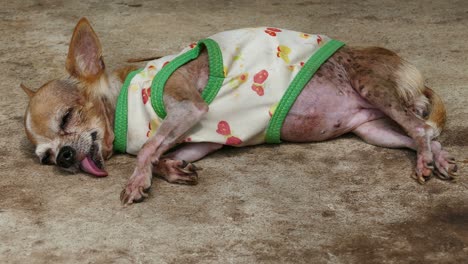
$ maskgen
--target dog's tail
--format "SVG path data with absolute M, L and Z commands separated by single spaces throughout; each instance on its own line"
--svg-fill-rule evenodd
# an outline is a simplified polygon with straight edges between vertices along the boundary
M 446 121 L 446 110 L 443 102 L 441 98 L 430 88 L 426 86 L 423 91 L 423 95 L 429 100 L 429 104 L 427 109 L 429 113 L 425 116 L 426 122 L 429 125 L 434 129 L 434 133 L 433 138 L 437 137 L 441 132 L 445 125 Z
M 406 61 L 403 60 L 397 72 L 397 92 L 399 96 L 406 104 L 411 105 L 414 113 L 419 117 L 424 120 L 427 124 L 433 128 L 433 138 L 437 137 L 445 126 L 446 118 L 446 112 L 444 104 L 440 97 L 431 89 L 424 85 L 424 80 L 420 72 L 412 65 Z

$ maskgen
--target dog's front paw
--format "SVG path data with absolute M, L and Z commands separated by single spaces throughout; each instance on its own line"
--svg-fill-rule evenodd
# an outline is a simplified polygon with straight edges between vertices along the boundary
M 154 167 L 154 171 L 157 175 L 162 177 L 171 183 L 185 184 L 190 185 L 196 185 L 198 182 L 198 175 L 197 171 L 202 169 L 198 167 L 196 167 L 193 163 L 189 163 L 183 160 L 174 160 L 165 158 L 160 160 L 160 162 Z
M 424 153 L 418 153 L 417 157 L 417 161 L 415 175 L 415 179 L 421 184 L 425 184 L 431 177 L 433 173 L 434 167 L 434 163 L 432 157 L 432 153 L 428 152 Z
M 120 198 L 122 204 L 127 205 L 140 202 L 144 200 L 144 198 L 148 197 L 148 193 L 151 186 L 151 172 L 149 169 L 145 169 L 142 171 L 136 168 L 133 174 L 128 181 L 125 188 L 121 191 Z

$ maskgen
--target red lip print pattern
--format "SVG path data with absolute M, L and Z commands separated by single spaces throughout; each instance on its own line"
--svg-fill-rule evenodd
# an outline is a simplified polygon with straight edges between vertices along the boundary
M 242 144 L 242 143 L 241 139 L 240 139 L 236 137 L 232 136 L 228 138 L 227 139 L 225 144 L 228 145 L 229 145 L 233 146 Z
M 151 93 L 151 88 L 147 88 L 145 89 L 146 88 L 142 89 L 142 96 L 143 102 L 145 105 L 148 101 L 150 97 Z
M 218 124 L 218 129 L 215 131 L 219 134 L 226 136 L 230 135 L 231 133 L 229 124 L 225 121 L 220 121 Z
M 271 27 L 267 28 L 265 29 L 267 30 L 263 31 L 273 37 L 276 37 L 277 35 L 277 33 L 281 32 L 281 30 L 277 28 L 272 28 Z
M 226 137 L 226 140 L 225 145 L 230 145 L 235 146 L 233 145 L 238 145 L 242 144 L 242 140 L 234 136 L 232 136 L 230 126 L 226 121 L 220 121 L 218 124 L 216 132 Z
M 317 44 L 320 45 L 321 44 L 323 40 L 321 36 L 319 35 L 317 35 Z
M 148 123 L 148 130 L 146 134 L 146 137 L 149 138 L 151 134 L 152 126 L 151 128 L 151 123 L 152 122 Z
M 146 134 L 147 137 L 149 138 L 155 134 L 157 130 L 160 125 L 160 123 L 158 119 L 152 119 L 148 124 L 148 130 Z
M 259 96 L 263 96 L 264 94 L 264 88 L 263 84 L 269 76 L 268 71 L 264 70 L 261 70 L 261 71 L 254 75 L 254 82 L 251 87 L 253 91 L 255 91 Z
M 252 90 L 256 92 L 259 96 L 263 96 L 264 95 L 264 91 L 263 86 L 258 86 L 255 84 L 252 85 Z

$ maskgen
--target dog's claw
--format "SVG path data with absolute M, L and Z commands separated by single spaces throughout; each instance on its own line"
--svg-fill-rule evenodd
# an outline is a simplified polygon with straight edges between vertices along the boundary
M 413 177 L 419 184 L 423 185 L 427 182 L 432 178 L 432 173 L 431 173 L 428 175 L 427 176 L 421 173 L 417 173 L 417 172 L 413 175 L 412 179 Z
M 428 161 L 430 162 L 427 162 L 425 167 L 429 169 L 433 169 L 434 167 L 434 162 L 432 161 Z
M 120 198 L 121 204 L 125 206 L 130 205 L 133 203 L 133 199 L 130 199 L 131 196 L 126 193 L 126 189 L 124 189 L 121 191 Z
M 124 196 L 126 196 L 125 189 L 123 189 L 120 194 L 120 198 L 121 204 L 125 204 L 125 202 L 124 202 L 126 197 Z
M 199 167 L 194 164 L 192 164 L 192 169 L 195 171 L 200 171 L 204 169 L 201 167 Z
M 427 182 L 431 179 L 433 174 L 432 173 L 427 176 L 423 176 L 424 181 Z
M 418 177 L 417 180 L 421 185 L 424 185 L 426 182 L 423 177 Z
M 438 170 L 434 171 L 434 172 L 438 178 L 439 178 L 443 180 L 451 180 L 454 178 L 452 177 L 445 171 L 439 170 Z
M 137 197 L 133 194 L 128 194 L 126 189 L 123 189 L 120 196 L 121 203 L 125 206 L 132 205 L 130 204 L 142 202 L 144 199 L 148 197 L 148 193 L 145 192 L 145 188 L 144 190 L 143 187 L 140 187 L 138 191 L 138 193 L 140 197 L 136 198 Z
M 196 165 L 192 163 L 188 163 L 187 161 L 183 160 L 182 159 L 182 163 L 180 167 L 181 170 L 186 173 L 193 173 L 191 172 L 202 170 L 202 168 L 201 167 L 197 167 Z
M 147 189 L 143 188 L 144 187 L 139 187 L 139 191 L 141 196 L 146 198 L 147 197 L 150 195 L 147 193 Z
M 151 171 L 141 170 L 135 170 L 134 174 L 130 178 L 120 195 L 120 199 L 123 205 L 127 206 L 133 204 L 131 203 L 136 203 L 141 202 L 147 197 L 151 186 Z

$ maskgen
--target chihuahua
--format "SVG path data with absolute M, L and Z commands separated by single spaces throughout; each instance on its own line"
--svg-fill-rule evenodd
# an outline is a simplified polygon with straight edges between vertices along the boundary
M 393 52 L 381 47 L 355 48 L 321 35 L 314 35 L 275 28 L 252 28 L 223 32 L 190 45 L 179 54 L 157 58 L 151 61 L 142 69 L 129 65 L 108 72 L 104 63 L 100 41 L 86 18 L 82 18 L 75 27 L 66 60 L 66 67 L 69 77 L 48 82 L 35 91 L 21 84 L 29 99 L 24 121 L 27 137 L 36 147 L 35 152 L 42 164 L 54 164 L 73 173 L 81 170 L 96 176 L 108 176 L 103 163 L 117 151 L 137 154 L 136 168 L 119 196 L 124 205 L 141 201 L 148 196 L 153 173 L 172 183 L 197 184 L 199 168 L 192 163 L 226 145 L 243 146 L 263 143 L 324 141 L 348 133 L 353 133 L 369 144 L 390 148 L 408 148 L 417 151 L 415 179 L 424 184 L 433 174 L 444 180 L 453 179 L 457 171 L 455 160 L 434 140 L 444 127 L 446 119 L 445 107 L 439 96 L 426 86 L 420 73 L 416 68 Z

